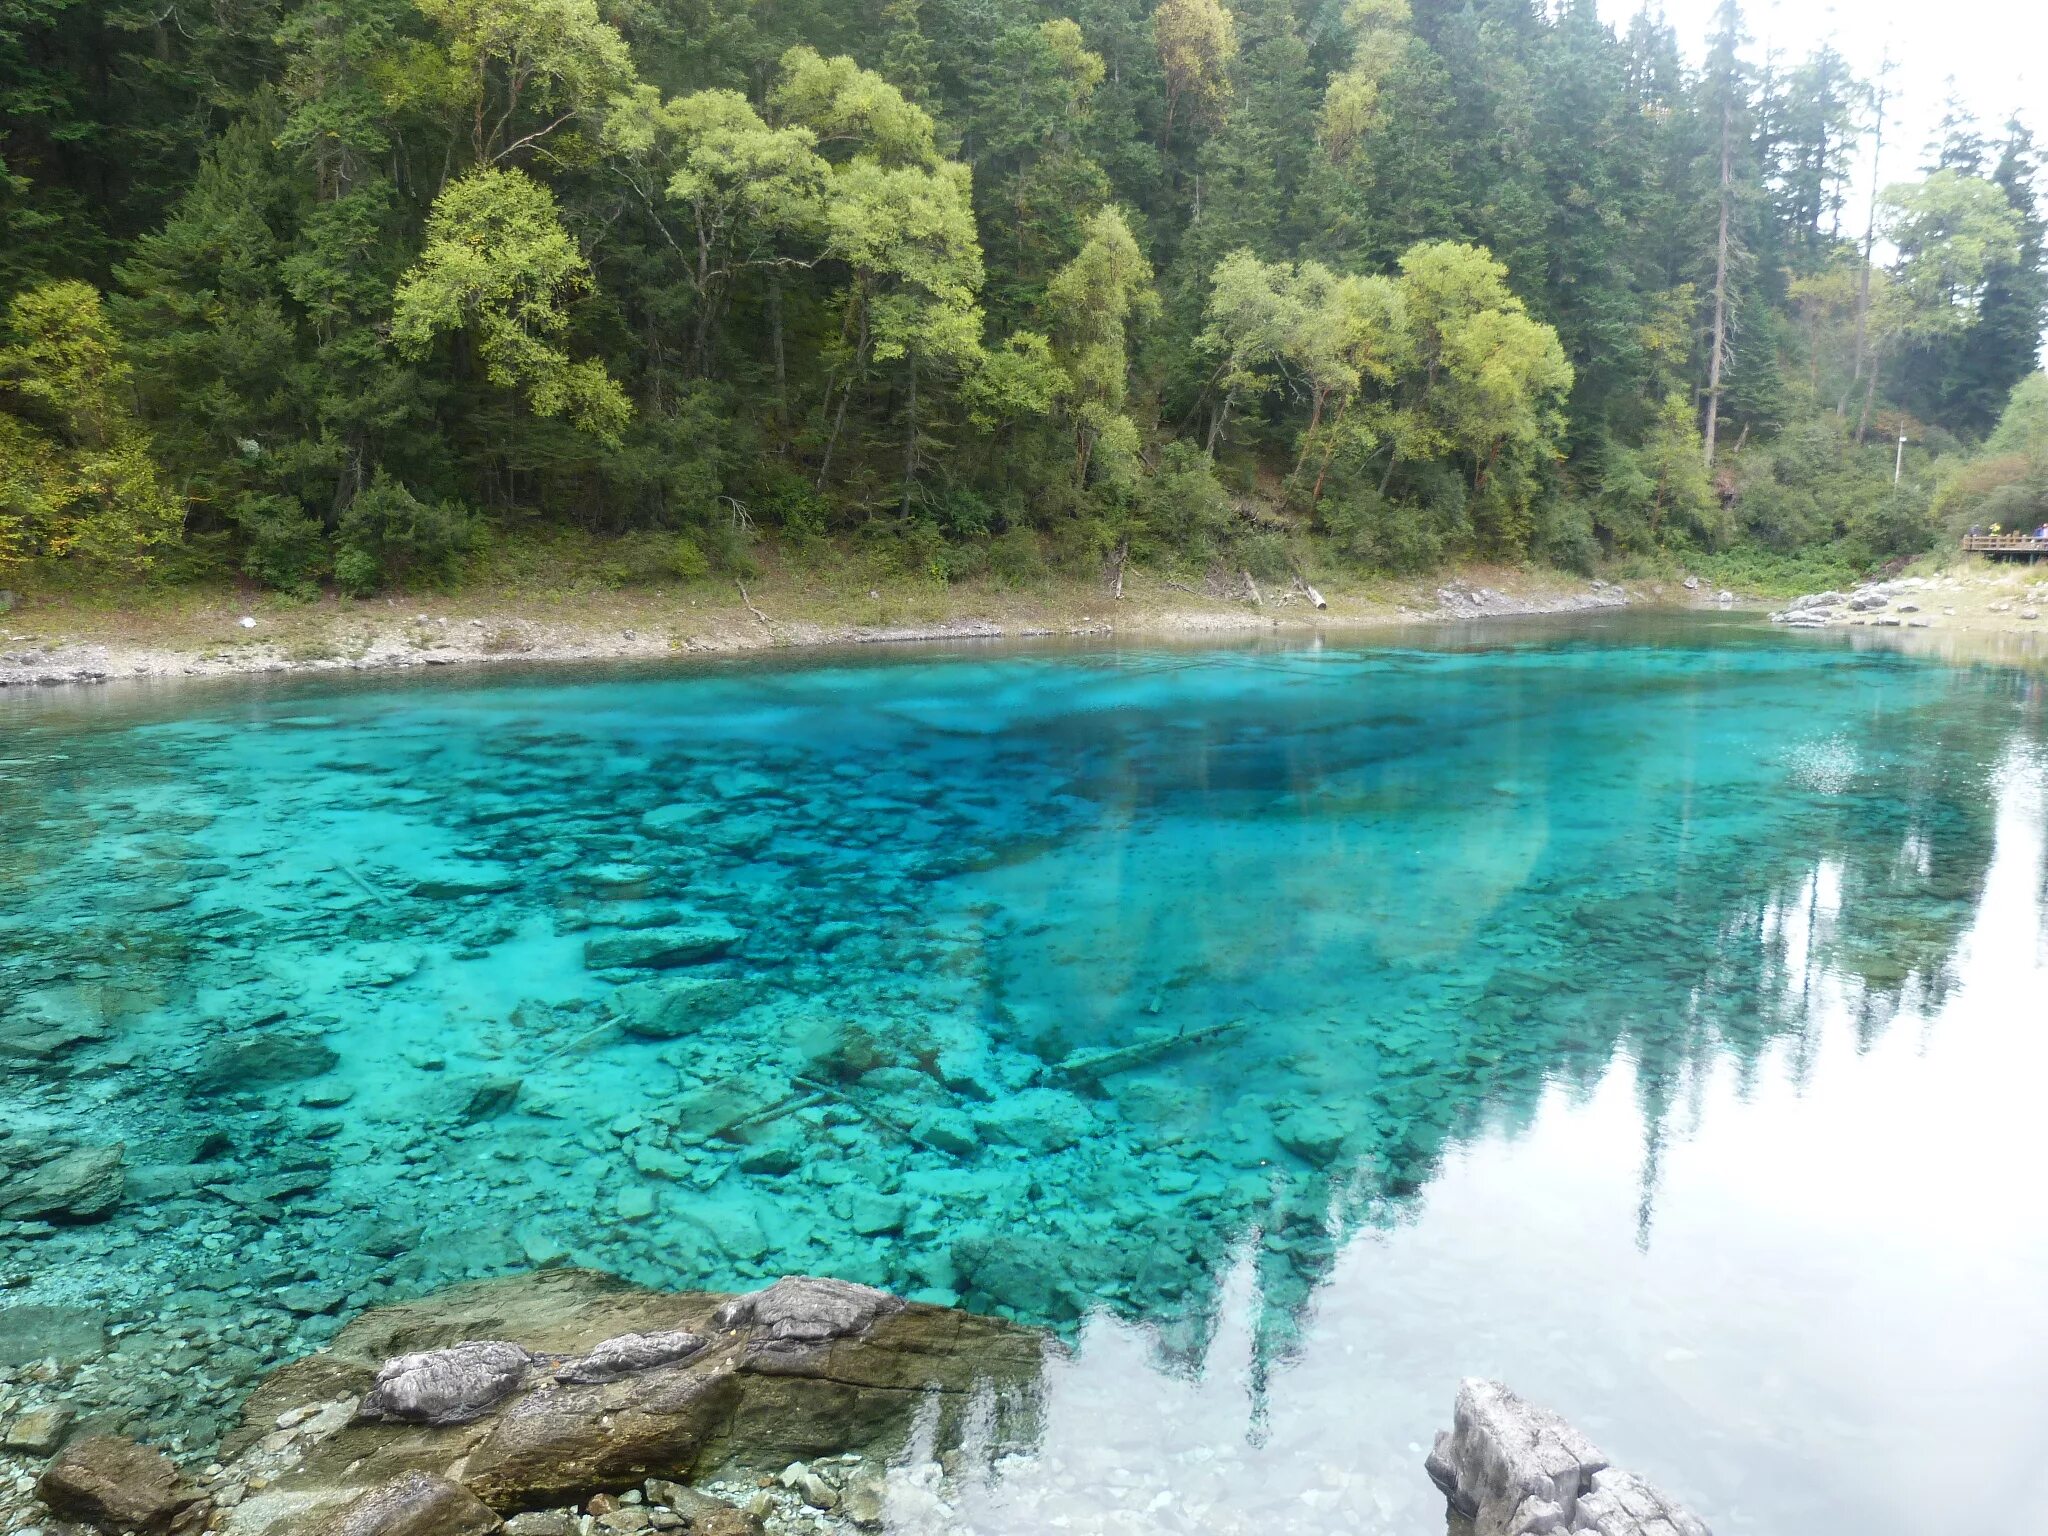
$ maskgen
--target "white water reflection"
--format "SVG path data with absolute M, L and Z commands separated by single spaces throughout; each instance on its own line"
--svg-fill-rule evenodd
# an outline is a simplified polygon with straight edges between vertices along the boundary
M 1822 867 L 1770 917 L 1786 970 L 1813 1022 L 1804 1038 L 1780 1042 L 1746 1075 L 1725 1061 L 1683 1095 L 1657 1143 L 1654 1218 L 1639 1249 L 1645 1131 L 1634 1065 L 1619 1059 L 1589 1096 L 1553 1088 L 1528 1126 L 1485 1136 L 1450 1155 L 1411 1223 L 1354 1238 L 1320 1294 L 1298 1357 L 1263 1380 L 1264 1417 L 1254 1434 L 1252 1264 L 1241 1260 L 1224 1291 L 1224 1316 L 1199 1379 L 1159 1371 L 1145 1330 L 1099 1320 L 1045 1381 L 1045 1433 L 1036 1453 L 958 1480 L 948 1508 L 916 1485 L 896 1488 L 891 1528 L 965 1532 L 1427 1533 L 1442 1530 L 1442 1508 L 1420 1466 L 1463 1374 L 1495 1375 L 1572 1417 L 1615 1458 L 1694 1506 L 1722 1536 L 1930 1536 L 2020 1530 L 2048 1455 L 2048 1230 L 2040 1085 L 2048 1080 L 2048 770 L 2016 749 L 1997 774 L 1996 850 L 1973 922 L 1952 963 L 1958 980 L 1932 1015 L 1906 1011 L 1870 1043 L 1857 1029 L 1858 984 L 1827 964 L 1840 872 Z

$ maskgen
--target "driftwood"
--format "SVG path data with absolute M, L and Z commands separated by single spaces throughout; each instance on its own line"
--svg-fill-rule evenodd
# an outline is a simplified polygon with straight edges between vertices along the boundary
M 603 1036 L 618 1030 L 620 1025 L 616 1018 L 611 1018 L 569 1041 L 547 1052 L 535 1062 L 535 1068 L 546 1064 L 570 1052 L 593 1042 Z
M 1211 1042 L 1243 1029 L 1249 1021 L 1238 1019 L 1218 1022 L 1169 1035 L 1152 1036 L 1123 1046 L 1074 1053 L 1053 1067 L 1054 1074 L 1073 1083 L 1094 1083 L 1105 1077 L 1151 1063 L 1186 1047 Z
M 744 605 L 755 618 L 764 625 L 768 625 L 770 621 L 766 615 L 752 603 L 744 584 L 736 579 L 735 584 L 739 591 Z
M 815 1089 L 787 1096 L 773 1105 L 744 1116 L 719 1128 L 715 1134 L 722 1135 L 767 1124 L 807 1108 L 827 1101 L 828 1095 Z
M 1263 607 L 1263 600 L 1258 587 L 1248 569 L 1242 572 L 1243 584 L 1251 600 L 1255 607 Z
M 1307 598 L 1316 609 L 1327 609 L 1327 603 L 1320 592 L 1303 578 L 1296 577 L 1296 586 Z
M 372 884 L 350 864 L 343 860 L 336 858 L 331 861 L 331 867 L 346 875 L 369 896 L 380 904 L 390 906 L 393 898 Z
M 1113 593 L 1114 600 L 1123 601 L 1125 569 L 1128 556 L 1128 539 L 1118 545 L 1115 555 Z
M 944 1150 L 919 1135 L 912 1129 L 878 1111 L 854 1093 L 799 1075 L 793 1081 L 803 1088 L 843 1103 L 877 1126 L 892 1132 L 926 1151 L 940 1152 Z

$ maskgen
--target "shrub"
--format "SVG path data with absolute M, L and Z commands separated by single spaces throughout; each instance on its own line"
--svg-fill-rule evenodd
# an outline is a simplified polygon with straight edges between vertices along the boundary
M 304 596 L 312 593 L 330 568 L 330 552 L 322 525 L 296 497 L 251 492 L 237 499 L 231 514 L 245 544 L 241 565 L 245 574 L 275 590 Z
M 1231 505 L 1207 456 L 1188 442 L 1173 442 L 1166 447 L 1141 499 L 1141 519 L 1148 541 L 1171 559 L 1186 565 L 1202 564 L 1226 539 L 1231 525 Z
M 334 570 L 337 583 L 348 595 L 363 596 L 379 590 L 446 583 L 457 573 L 462 557 L 479 546 L 481 531 L 476 516 L 458 503 L 446 500 L 431 504 L 420 501 L 404 486 L 380 470 L 370 487 L 358 494 L 341 516 L 336 529 Z

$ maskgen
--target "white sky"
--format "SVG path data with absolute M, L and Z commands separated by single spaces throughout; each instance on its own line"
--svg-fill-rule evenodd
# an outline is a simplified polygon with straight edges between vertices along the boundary
M 1993 136 L 2017 106 L 2039 140 L 2048 142 L 2048 0 L 1761 0 L 1743 0 L 1753 61 L 1761 61 L 1767 45 L 1778 49 L 1790 64 L 1829 38 L 1865 78 L 1874 78 L 1888 43 L 1893 61 L 1894 110 L 1889 112 L 1882 178 L 1887 182 L 1912 176 L 1924 160 L 1923 150 L 1941 116 L 1948 78 Z M 1718 0 L 1650 0 L 1677 29 L 1681 45 L 1695 62 L 1700 58 Z M 1640 0 L 1597 0 L 1602 17 L 1621 27 L 1640 7 Z

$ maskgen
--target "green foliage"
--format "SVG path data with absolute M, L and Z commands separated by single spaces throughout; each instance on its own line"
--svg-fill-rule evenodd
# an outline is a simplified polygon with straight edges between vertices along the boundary
M 428 85 L 433 92 L 446 91 L 471 125 L 471 152 L 477 165 L 495 164 L 529 149 L 577 115 L 594 111 L 634 83 L 635 69 L 625 39 L 601 18 L 593 0 L 414 0 L 420 11 L 447 34 L 446 76 Z M 415 55 L 414 64 L 431 68 L 440 61 Z
M 307 596 L 330 571 L 332 560 L 322 523 L 294 498 L 278 494 L 244 493 L 233 505 L 233 519 L 244 539 L 243 572 L 272 589 Z
M 1173 442 L 1163 451 L 1159 465 L 1146 484 L 1142 505 L 1140 553 L 1172 565 L 1199 567 L 1213 557 L 1229 536 L 1232 518 L 1230 500 L 1217 479 L 1207 456 L 1186 442 Z
M 2048 521 L 2048 374 L 2036 372 L 2018 382 L 1981 452 L 1950 464 L 1934 497 L 1934 517 L 1951 535 L 1971 527 L 2024 530 Z
M 455 577 L 463 557 L 478 547 L 480 532 L 474 514 L 454 501 L 423 502 L 402 484 L 381 472 L 341 515 L 336 530 L 334 572 L 337 585 L 350 596 L 364 596 L 386 589 L 445 585 Z
M 2021 380 L 2014 388 L 1985 446 L 1985 452 L 1992 455 L 2015 454 L 2048 457 L 2048 373 L 2034 372 Z
M 79 281 L 52 281 L 16 295 L 0 323 L 0 569 L 22 560 L 67 557 L 113 566 L 146 566 L 154 548 L 178 536 L 183 508 L 162 482 L 147 434 L 134 418 L 128 396 L 130 376 L 97 291 Z
M 401 352 L 421 359 L 441 334 L 466 330 L 475 334 L 477 354 L 492 385 L 520 390 L 534 413 L 542 418 L 567 415 L 579 428 L 614 444 L 632 413 L 631 403 L 599 361 L 573 361 L 558 342 L 570 326 L 567 303 L 589 285 L 589 266 L 560 222 L 553 194 L 520 171 L 481 170 L 451 184 L 436 201 L 428 223 L 426 248 L 402 281 L 395 296 L 391 336 Z
M 20 303 L 0 391 L 0 558 L 161 559 L 158 572 L 228 566 L 285 590 L 449 580 L 485 524 L 539 548 L 548 529 L 616 540 L 620 581 L 747 570 L 756 539 L 812 561 L 856 538 L 868 559 L 914 580 L 1096 578 L 1125 546 L 1137 558 L 1285 573 L 1311 538 L 1360 568 L 1414 570 L 1461 557 L 1851 568 L 1924 548 L 1936 529 L 2026 518 L 2037 504 L 2048 386 L 2032 380 L 2048 298 L 2048 232 L 2035 191 L 2041 156 L 2021 121 L 1991 132 L 1955 114 L 1928 175 L 1886 192 L 1881 229 L 1862 228 L 1870 89 L 1835 51 L 1764 61 L 1727 4 L 1699 52 L 1648 11 L 1611 28 L 1589 2 L 1092 0 L 1068 10 L 883 0 L 870 7 L 602 4 L 595 0 L 289 0 L 152 15 L 79 0 L 0 6 L 0 299 Z M 1712 472 L 1702 436 L 1717 307 L 1723 321 Z M 1902 485 L 1890 478 L 1896 436 L 1911 443 Z

